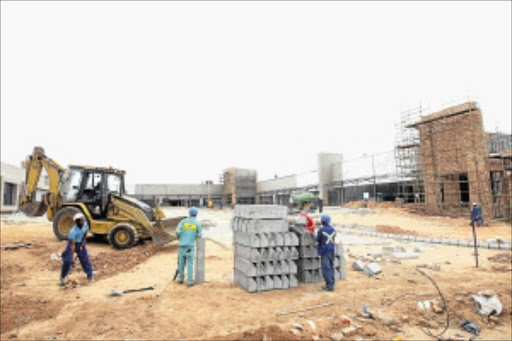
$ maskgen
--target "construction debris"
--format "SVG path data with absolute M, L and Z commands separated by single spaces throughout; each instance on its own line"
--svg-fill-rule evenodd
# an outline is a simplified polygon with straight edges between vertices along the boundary
M 5 245 L 1 247 L 5 250 L 14 250 L 16 249 L 29 247 L 35 244 L 37 242 L 34 240 L 30 240 L 32 241 L 14 243 Z
M 475 307 L 478 313 L 485 316 L 499 316 L 502 311 L 502 304 L 498 297 L 492 292 L 488 290 L 484 291 L 481 291 L 476 295 L 471 296 L 475 304 Z

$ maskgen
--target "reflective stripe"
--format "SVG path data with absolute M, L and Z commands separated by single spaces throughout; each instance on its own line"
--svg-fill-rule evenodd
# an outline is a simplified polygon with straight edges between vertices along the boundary
M 335 243 L 334 239 L 336 234 L 336 232 L 334 232 L 331 234 L 330 235 L 326 232 L 322 232 L 322 233 L 327 239 L 325 243 L 326 244 L 328 244 Z
M 184 229 L 195 229 L 196 227 L 196 225 L 188 223 L 185 223 L 184 225 Z

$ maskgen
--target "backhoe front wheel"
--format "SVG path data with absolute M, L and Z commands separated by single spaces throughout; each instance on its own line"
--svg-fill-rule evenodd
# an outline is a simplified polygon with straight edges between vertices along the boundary
M 58 211 L 53 221 L 53 227 L 54 233 L 58 239 L 63 240 L 67 240 L 69 232 L 75 224 L 73 219 L 75 214 L 82 212 L 78 209 L 73 207 L 65 207 Z
M 132 225 L 125 223 L 121 223 L 114 226 L 111 230 L 108 236 L 109 243 L 116 249 L 126 249 L 130 248 L 137 243 L 138 239 L 138 234 L 136 230 Z

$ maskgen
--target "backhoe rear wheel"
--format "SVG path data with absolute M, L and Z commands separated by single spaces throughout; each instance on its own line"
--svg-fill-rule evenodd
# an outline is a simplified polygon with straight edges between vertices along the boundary
M 131 224 L 125 223 L 119 223 L 112 228 L 108 236 L 109 243 L 116 249 L 126 249 L 130 248 L 137 243 L 138 239 L 138 234 L 136 229 Z
M 53 227 L 54 233 L 58 239 L 63 240 L 67 240 L 69 232 L 75 223 L 73 219 L 74 215 L 78 213 L 83 213 L 79 209 L 72 207 L 66 207 L 59 210 L 56 215 L 53 221 Z

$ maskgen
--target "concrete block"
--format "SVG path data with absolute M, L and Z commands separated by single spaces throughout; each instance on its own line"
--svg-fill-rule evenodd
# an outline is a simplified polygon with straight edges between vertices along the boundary
M 283 289 L 282 280 L 282 279 L 281 275 L 275 275 L 273 276 L 274 286 L 273 284 L 274 289 Z
M 243 219 L 244 229 L 246 232 L 259 233 L 269 233 L 273 232 L 277 233 L 282 232 L 288 232 L 289 228 L 288 223 L 285 219 L 274 219 L 270 220 L 258 219 Z
M 441 239 L 439 238 L 432 238 L 430 242 L 434 244 L 439 244 L 441 241 Z
M 476 243 L 479 248 L 483 248 L 488 249 L 489 247 L 489 243 L 481 241 Z
M 364 271 L 364 266 L 365 268 L 366 263 L 361 260 L 358 259 L 352 264 L 352 268 L 357 271 Z
M 512 244 L 510 243 L 506 242 L 504 243 L 500 243 L 500 249 L 511 250 L 512 250 Z
M 194 282 L 197 284 L 204 283 L 205 281 L 205 239 L 203 238 L 196 239 L 195 265 L 195 271 Z
M 265 290 L 273 290 L 274 288 L 274 281 L 273 276 L 265 276 Z
M 270 233 L 267 235 L 268 239 L 268 245 L 266 245 L 270 247 L 279 246 L 284 246 L 284 237 L 282 233 Z
M 442 238 L 440 242 L 441 244 L 450 245 L 450 239 L 446 238 Z
M 471 246 L 471 245 L 469 241 L 460 239 L 458 245 L 461 246 L 466 247 Z
M 302 246 L 306 246 L 315 245 L 316 243 L 314 237 L 314 235 L 310 233 L 304 233 L 300 235 L 299 240 L 299 245 Z
M 287 232 L 289 233 L 284 233 L 284 245 L 287 246 L 298 246 L 299 244 L 299 238 L 296 233 L 291 232 Z
M 290 281 L 288 276 L 286 275 L 281 275 L 282 287 L 282 289 L 286 289 L 290 288 Z
M 335 249 L 336 247 L 335 252 L 335 254 L 338 255 L 344 255 L 345 250 L 344 246 L 340 244 L 336 244 Z M 316 247 L 315 248 L 316 250 Z
M 262 260 L 267 260 L 268 258 L 268 249 L 264 249 L 260 250 L 261 249 L 252 248 L 242 245 L 235 244 L 235 256 L 236 256 L 249 260 L 253 262 L 258 262 Z M 266 257 L 262 257 L 262 250 L 267 250 L 266 253 Z
M 274 261 L 273 263 L 272 261 L 273 267 L 273 274 L 275 275 L 279 275 L 285 273 L 286 273 L 284 266 L 288 267 L 287 266 L 287 262 L 286 264 L 284 261 Z
M 235 269 L 240 272 L 244 274 L 245 276 L 252 277 L 258 276 L 259 271 L 258 266 L 259 263 L 254 263 L 248 260 L 243 258 L 235 257 Z
M 287 216 L 287 206 L 269 205 L 236 205 L 234 211 L 234 216 L 251 219 L 285 219 Z
M 336 269 L 335 272 L 335 280 L 346 280 L 346 272 L 342 269 Z
M 299 251 L 298 247 L 291 247 L 291 254 L 290 259 L 299 259 Z
M 415 241 L 418 242 L 426 242 L 426 238 L 424 237 L 419 236 L 417 237 L 416 237 Z
M 500 249 L 500 243 L 496 242 L 492 242 L 488 243 L 489 245 L 489 249 Z
M 252 277 L 246 276 L 242 273 L 236 270 L 235 271 L 235 283 L 239 285 L 249 292 L 257 292 L 258 290 L 258 277 Z
M 424 250 L 425 249 L 421 246 L 415 246 L 414 248 L 414 252 L 419 253 L 423 252 Z
M 419 257 L 418 253 L 410 252 L 395 252 L 391 254 L 391 258 L 394 260 L 400 260 L 415 259 L 419 258 Z
M 395 248 L 395 252 L 407 252 L 407 251 L 403 246 L 399 245 L 398 244 Z
M 344 256 L 336 256 L 334 263 L 334 266 L 337 267 L 345 267 L 346 265 L 346 260 Z
M 459 244 L 459 239 L 453 238 L 451 240 L 450 238 L 449 245 L 451 245 L 458 246 Z
M 296 275 L 294 274 L 289 274 L 291 275 L 286 275 L 289 279 L 289 284 L 290 288 L 294 288 L 298 286 L 298 280 Z
M 300 246 L 299 249 L 299 257 L 304 258 L 309 258 L 317 256 L 317 251 L 315 246 Z
M 286 273 L 295 274 L 296 274 L 298 270 L 298 268 L 296 262 L 292 260 L 285 260 L 284 263 L 285 261 L 288 265 L 288 272 Z
M 266 236 L 263 234 L 256 234 L 239 231 L 235 231 L 233 232 L 234 236 L 234 240 L 236 244 L 244 245 L 245 246 L 249 246 L 253 248 L 262 247 L 261 243 L 262 237 L 266 240 Z
M 378 263 L 373 262 L 365 265 L 363 269 L 364 273 L 368 275 L 368 276 L 372 276 L 382 272 L 382 269 Z
M 291 257 L 291 247 L 284 246 L 283 249 L 283 259 L 290 259 Z
M 382 254 L 385 255 L 389 255 L 394 252 L 395 252 L 395 249 L 392 247 L 387 246 L 383 246 L 382 249 Z

